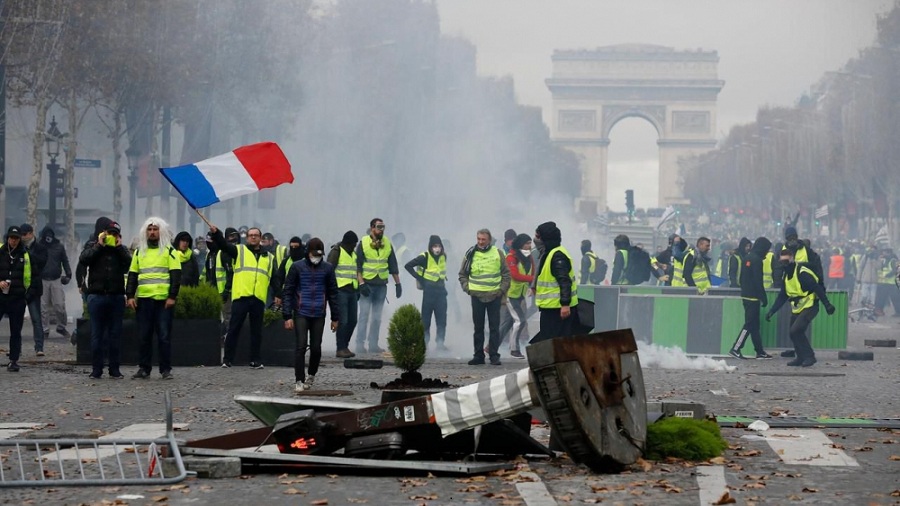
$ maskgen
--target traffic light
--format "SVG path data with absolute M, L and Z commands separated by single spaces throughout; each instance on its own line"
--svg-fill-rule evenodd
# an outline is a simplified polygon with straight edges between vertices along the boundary
M 626 208 L 629 215 L 633 215 L 635 211 L 634 198 L 634 191 L 630 189 L 625 191 L 626 201 Z

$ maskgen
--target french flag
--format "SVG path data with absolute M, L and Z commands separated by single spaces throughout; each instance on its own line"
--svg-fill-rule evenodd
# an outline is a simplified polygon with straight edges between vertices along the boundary
M 275 142 L 263 142 L 237 148 L 230 152 L 188 165 L 159 169 L 162 174 L 187 201 L 192 208 L 197 209 L 207 207 L 218 202 L 243 195 L 253 193 L 265 188 L 270 188 L 294 181 L 291 166 L 280 147 Z

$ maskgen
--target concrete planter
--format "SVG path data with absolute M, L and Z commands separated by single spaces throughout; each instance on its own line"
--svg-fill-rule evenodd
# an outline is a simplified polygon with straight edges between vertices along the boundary
M 198 366 L 218 366 L 221 362 L 221 326 L 218 320 L 209 319 L 205 320 L 174 320 L 172 331 L 172 363 L 173 367 Z M 139 352 L 138 348 L 139 338 L 137 324 L 134 319 L 125 319 L 123 323 L 121 340 L 121 364 L 130 366 L 138 364 Z M 91 364 L 90 336 L 91 332 L 90 319 L 78 319 L 76 323 L 76 363 L 81 364 Z M 154 365 L 158 365 L 156 348 L 154 344 Z

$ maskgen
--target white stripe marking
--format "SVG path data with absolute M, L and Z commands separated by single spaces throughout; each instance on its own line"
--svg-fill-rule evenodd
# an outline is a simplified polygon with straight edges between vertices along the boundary
M 69 448 L 56 452 L 49 453 L 44 456 L 45 460 L 49 461 L 83 459 L 96 459 L 99 450 L 99 458 L 104 458 L 133 449 L 133 445 L 124 444 L 116 446 L 117 452 L 110 445 L 101 445 L 96 452 L 92 447 L 79 448 L 78 452 L 73 448 Z M 113 440 L 153 439 L 165 437 L 166 425 L 161 423 L 144 423 L 130 425 L 120 430 L 98 438 L 98 442 Z M 174 424 L 175 429 L 183 429 L 188 424 Z
M 696 468 L 699 491 L 699 503 L 704 506 L 717 502 L 722 495 L 727 492 L 727 484 L 725 479 L 724 466 L 698 466 Z
M 843 451 L 833 447 L 833 443 L 822 431 L 813 429 L 772 429 L 763 433 L 769 445 L 779 456 L 785 464 L 824 466 L 846 466 L 859 467 L 858 462 Z
M 195 163 L 199 171 L 207 180 L 214 190 L 218 198 L 222 200 L 258 191 L 258 186 L 232 151 L 212 158 Z
M 0 423 L 0 440 L 11 439 L 20 434 L 43 428 L 47 424 L 37 423 L 19 422 L 21 423 Z
M 527 506 L 556 506 L 558 504 L 549 492 L 545 485 L 540 479 L 538 475 L 532 472 L 521 472 L 518 474 L 524 478 L 529 478 L 536 481 L 524 482 L 520 482 L 516 483 L 516 489 Z

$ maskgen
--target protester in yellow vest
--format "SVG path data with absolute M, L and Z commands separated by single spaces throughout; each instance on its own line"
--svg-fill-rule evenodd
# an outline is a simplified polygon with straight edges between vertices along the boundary
M 370 234 L 363 238 L 356 250 L 357 260 L 357 274 L 360 292 L 358 326 L 356 354 L 366 354 L 366 343 L 370 354 L 385 352 L 378 344 L 384 304 L 387 296 L 387 285 L 389 276 L 393 278 L 395 285 L 395 295 L 398 300 L 402 294 L 402 288 L 399 277 L 398 258 L 389 239 L 384 236 L 385 224 L 381 218 L 373 218 L 370 222 Z
M 510 274 L 502 251 L 492 245 L 492 237 L 489 229 L 480 229 L 476 235 L 476 245 L 469 249 L 465 255 L 458 276 L 462 290 L 471 297 L 472 312 L 474 328 L 473 341 L 474 350 L 473 359 L 468 362 L 469 365 L 485 365 L 484 335 L 485 315 L 487 316 L 489 330 L 488 353 L 491 365 L 501 365 L 499 352 L 500 336 L 499 330 L 500 318 L 500 307 L 503 299 L 510 286 Z
M 5 245 L 0 246 L 0 300 L 0 318 L 8 316 L 10 326 L 9 355 L 10 361 L 6 368 L 10 372 L 18 372 L 20 368 L 18 362 L 21 352 L 22 340 L 21 331 L 24 321 L 24 315 L 27 305 L 27 301 L 34 281 L 41 282 L 40 278 L 32 275 L 31 257 L 21 239 L 22 234 L 18 226 L 10 226 L 7 232 Z
M 339 324 L 336 334 L 337 349 L 336 358 L 351 358 L 356 355 L 349 348 L 352 336 L 357 324 L 358 301 L 359 297 L 357 269 L 357 256 L 355 250 L 358 243 L 358 235 L 349 229 L 344 235 L 341 242 L 333 247 L 329 253 L 327 262 L 335 267 L 335 271 L 337 287 L 337 305 L 339 309 Z
M 818 302 L 821 301 L 829 315 L 834 314 L 835 308 L 829 301 L 824 288 L 820 284 L 818 277 L 807 264 L 795 262 L 795 252 L 787 246 L 780 253 L 780 261 L 783 267 L 784 277 L 783 286 L 779 294 L 766 316 L 768 322 L 784 303 L 790 301 L 791 305 L 790 336 L 796 355 L 795 360 L 788 362 L 787 366 L 796 366 L 809 367 L 816 363 L 815 355 L 809 339 L 806 334 L 808 328 L 819 311 Z
M 535 233 L 535 240 L 540 239 L 547 252 L 541 259 L 537 270 L 538 274 L 536 285 L 536 301 L 540 314 L 540 332 L 531 342 L 537 342 L 558 337 L 576 335 L 584 332 L 580 324 L 576 308 L 578 303 L 577 290 L 572 259 L 566 249 L 561 246 L 561 232 L 554 222 L 547 222 L 538 226 Z
M 214 240 L 222 253 L 232 258 L 233 274 L 231 290 L 232 296 L 231 314 L 226 335 L 222 368 L 230 368 L 235 360 L 238 338 L 242 325 L 249 314 L 250 320 L 250 368 L 260 369 L 264 367 L 260 360 L 263 318 L 267 296 L 275 267 L 274 257 L 261 247 L 261 230 L 255 227 L 247 229 L 247 243 L 235 245 L 228 242 L 216 226 L 211 226 L 210 231 Z
M 711 285 L 709 276 L 710 272 L 709 265 L 710 259 L 708 255 L 710 248 L 710 239 L 706 237 L 701 237 L 697 240 L 696 247 L 688 250 L 684 257 L 683 265 L 684 281 L 687 286 L 696 287 L 699 294 L 705 294 Z
M 136 318 L 139 331 L 139 369 L 131 378 L 138 379 L 145 379 L 149 377 L 152 369 L 153 347 L 153 334 L 156 333 L 159 359 L 159 370 L 163 379 L 172 379 L 171 352 L 171 333 L 175 302 L 179 291 L 181 279 L 181 265 L 171 245 L 173 237 L 168 224 L 160 217 L 149 217 L 140 228 L 139 245 L 132 258 L 126 288 L 126 306 L 136 311 Z
M 447 278 L 446 271 L 446 256 L 440 236 L 432 234 L 429 239 L 428 249 L 405 264 L 405 268 L 417 281 L 417 285 L 423 292 L 421 311 L 426 349 L 430 341 L 430 331 L 432 314 L 436 324 L 436 343 L 435 350 L 440 351 L 448 351 L 445 344 L 448 302 L 445 282 Z
M 510 344 L 510 356 L 517 358 L 524 359 L 525 357 L 521 350 L 522 343 L 527 342 L 530 337 L 527 322 L 527 295 L 530 287 L 534 281 L 535 263 L 532 257 L 533 244 L 530 236 L 526 234 L 518 234 L 513 240 L 510 246 L 510 250 L 506 256 L 506 263 L 510 272 L 511 280 L 506 299 L 506 304 L 508 320 L 501 319 L 500 333 L 501 337 L 501 344 L 508 339 Z

